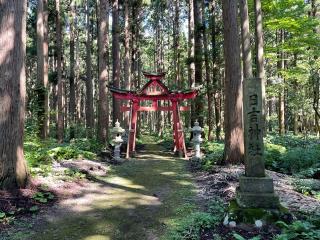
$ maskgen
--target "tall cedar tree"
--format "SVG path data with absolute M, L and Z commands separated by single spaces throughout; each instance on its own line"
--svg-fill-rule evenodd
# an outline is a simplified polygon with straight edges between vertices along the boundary
M 18 1 L 1 1 L 0 16 L 0 189 L 12 190 L 26 185 L 28 176 L 23 148 L 25 105 L 25 98 L 26 94 L 25 83 L 26 79 L 25 70 L 26 38 L 26 24 L 27 0 L 20 0 Z
M 225 68 L 225 139 L 224 158 L 223 160 L 225 164 L 236 164 L 242 162 L 244 158 L 244 146 L 242 116 L 242 109 L 243 105 L 242 100 L 241 67 L 240 60 L 240 49 L 237 19 L 237 1 L 222 1 L 224 32 L 224 46 Z
M 91 28 L 91 24 L 90 11 L 91 3 L 90 5 L 91 0 L 87 0 L 86 3 L 86 22 L 87 26 L 86 31 L 87 36 L 86 43 L 86 119 L 87 135 L 88 139 L 93 137 L 94 123 L 94 111 L 93 92 L 92 71 L 92 66 L 91 49 L 92 45 Z
M 107 85 L 109 79 L 108 75 L 109 71 L 109 34 L 108 36 L 109 28 L 109 0 L 100 0 L 98 11 L 99 22 L 98 35 L 98 40 L 99 62 L 99 91 L 98 114 L 98 140 L 103 143 L 107 142 L 108 137 L 109 113 L 109 106 Z
M 208 134 L 208 140 L 213 140 L 213 91 L 210 72 L 210 68 L 209 53 L 206 26 L 205 21 L 206 17 L 203 17 L 203 43 L 204 49 L 205 69 L 205 75 L 207 92 L 208 106 L 207 116 Z M 202 1 L 203 8 L 203 12 L 206 13 L 205 3 L 206 2 Z
M 112 57 L 113 63 L 112 74 L 113 86 L 117 88 L 120 88 L 120 45 L 119 30 L 120 32 L 119 25 L 119 0 L 113 0 L 112 13 Z M 113 99 L 113 125 L 117 120 L 121 121 L 120 105 L 120 101 L 114 98 Z
M 124 2 L 125 14 L 125 37 L 124 46 L 125 50 L 124 65 L 124 74 L 125 88 L 128 90 L 132 89 L 131 88 L 131 71 L 130 52 L 130 17 L 129 0 L 125 0 Z M 129 125 L 129 112 L 125 112 L 125 127 L 127 128 Z
M 69 112 L 70 126 L 70 139 L 73 139 L 75 136 L 75 128 L 76 112 L 76 108 L 75 77 L 75 27 L 76 9 L 75 0 L 72 0 L 70 8 L 71 8 L 70 19 L 70 75 L 69 79 L 70 89 Z
M 202 18 L 203 16 L 202 5 L 201 1 L 194 1 L 194 39 L 195 45 L 194 51 L 195 73 L 195 82 L 197 86 L 201 86 L 203 82 L 202 77 L 202 68 L 203 60 L 202 62 L 203 54 L 203 38 L 202 33 L 203 25 Z M 196 118 L 199 122 L 200 126 L 204 127 L 204 101 L 202 93 L 200 92 L 198 96 L 195 100 L 195 116 Z
M 38 105 L 38 115 L 39 137 L 46 140 L 49 132 L 49 119 L 48 110 L 49 106 L 48 85 L 48 4 L 47 0 L 39 0 L 37 8 L 37 93 L 38 97 L 37 101 Z

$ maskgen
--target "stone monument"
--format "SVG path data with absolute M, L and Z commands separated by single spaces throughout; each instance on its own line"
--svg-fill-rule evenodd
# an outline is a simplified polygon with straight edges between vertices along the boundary
M 274 190 L 273 179 L 265 175 L 264 151 L 263 132 L 263 113 L 262 80 L 259 78 L 250 78 L 244 80 L 244 95 L 243 99 L 244 113 L 244 134 L 245 156 L 245 176 L 241 176 L 239 180 L 239 187 L 236 192 L 236 200 L 239 206 L 245 208 L 255 208 L 278 209 L 280 205 L 278 197 L 275 195 Z

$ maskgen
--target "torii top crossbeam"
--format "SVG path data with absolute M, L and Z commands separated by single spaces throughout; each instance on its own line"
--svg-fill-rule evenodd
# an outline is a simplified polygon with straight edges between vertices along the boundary
M 186 152 L 183 129 L 182 123 L 180 119 L 180 111 L 185 111 L 190 109 L 187 107 L 179 107 L 180 102 L 187 99 L 194 99 L 198 93 L 198 89 L 193 89 L 182 91 L 172 91 L 160 80 L 165 77 L 165 73 L 155 73 L 157 74 L 143 72 L 144 76 L 149 80 L 140 90 L 134 91 L 119 89 L 113 87 L 109 87 L 114 97 L 118 99 L 131 101 L 131 107 L 125 106 L 121 106 L 121 111 L 131 111 L 130 128 L 128 141 L 127 158 L 135 152 L 136 129 L 137 121 L 137 111 L 173 111 L 173 122 L 175 151 L 186 156 Z M 171 106 L 158 106 L 158 100 L 171 101 Z M 151 100 L 153 104 L 151 106 L 140 106 L 140 102 L 145 100 Z

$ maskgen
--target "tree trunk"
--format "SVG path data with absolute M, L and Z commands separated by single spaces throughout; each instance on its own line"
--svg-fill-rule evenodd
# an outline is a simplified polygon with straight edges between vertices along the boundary
M 113 86 L 117 88 L 120 88 L 120 59 L 119 30 L 120 32 L 119 25 L 119 0 L 113 0 L 112 15 L 112 57 L 113 61 L 112 76 Z M 117 120 L 121 120 L 120 105 L 120 101 L 114 98 L 113 99 L 113 123 L 114 125 Z
M 213 88 L 210 75 L 210 71 L 209 54 L 207 36 L 205 24 L 205 17 L 203 17 L 203 44 L 204 48 L 205 66 L 205 70 L 206 86 L 207 90 L 208 108 L 207 115 L 208 133 L 208 140 L 213 140 Z M 202 0 L 202 6 L 204 13 L 205 11 L 204 0 L 203 2 Z
M 109 110 L 108 91 L 107 86 L 109 79 L 109 34 L 108 36 L 109 28 L 109 0 L 100 0 L 100 5 L 98 11 L 99 20 L 98 39 L 99 61 L 99 91 L 98 114 L 98 140 L 103 143 L 107 142 L 108 137 L 109 115 Z
M 173 33 L 173 48 L 174 54 L 173 58 L 174 66 L 174 76 L 175 86 L 177 87 L 181 87 L 180 78 L 180 52 L 179 48 L 180 44 L 180 30 L 179 17 L 180 13 L 179 11 L 180 7 L 179 4 L 179 0 L 174 0 L 174 14 Z
M 42 139 L 46 139 L 48 135 L 49 129 L 49 119 L 48 110 L 49 106 L 48 87 L 48 19 L 47 0 L 39 0 L 37 10 L 37 88 L 37 93 L 38 115 L 39 137 Z
M 213 94 L 214 98 L 214 112 L 215 118 L 216 132 L 215 130 L 216 139 L 218 142 L 221 138 L 221 86 L 219 77 L 218 60 L 219 54 L 219 50 L 217 46 L 216 36 L 218 33 L 217 34 L 216 19 L 216 4 L 214 0 L 212 3 L 212 11 L 211 9 L 212 15 L 211 31 L 212 57 L 212 62 L 213 68 L 212 75 Z
M 315 129 L 316 133 L 320 138 L 320 109 L 319 111 L 320 103 L 320 78 L 319 69 L 318 71 L 314 71 L 313 81 L 313 107 L 315 114 Z M 320 5 L 319 0 L 312 0 L 311 4 L 312 6 L 312 15 L 316 20 L 320 20 Z M 316 34 L 320 34 L 320 27 L 318 26 L 315 30 Z M 315 62 L 318 61 L 318 56 L 314 56 Z
M 272 119 L 273 109 L 273 96 L 272 98 L 268 100 L 268 118 L 269 116 L 268 128 L 269 132 L 272 132 L 273 131 L 271 117 Z
M 69 81 L 70 87 L 70 94 L 69 111 L 70 117 L 69 115 L 70 123 L 70 139 L 73 139 L 75 136 L 75 127 L 76 107 L 75 86 L 75 25 L 76 10 L 75 1 L 73 0 L 71 2 L 71 6 L 70 27 L 70 77 Z
M 62 38 L 61 25 L 60 0 L 56 0 L 56 41 L 57 47 L 56 45 L 57 51 L 57 68 L 58 88 L 57 92 L 58 112 L 57 133 L 57 138 L 59 143 L 62 143 L 64 140 L 64 112 L 63 89 L 62 68 Z
M 130 65 L 131 67 L 130 58 L 130 23 L 129 4 L 129 0 L 125 0 L 124 2 L 125 12 L 125 50 L 124 69 L 124 76 L 125 88 L 128 90 L 132 89 L 131 88 L 131 70 Z M 128 128 L 130 123 L 128 122 L 130 121 L 129 116 L 130 115 L 129 112 L 125 112 L 124 114 L 125 122 L 125 128 Z
M 90 0 L 87 0 L 86 5 L 86 15 L 87 21 L 86 19 L 87 29 L 86 51 L 86 122 L 87 134 L 88 138 L 93 138 L 94 122 L 94 115 L 93 96 L 93 92 L 92 71 L 92 67 L 91 48 L 92 44 L 91 35 L 91 29 L 90 8 Z
M 252 58 L 251 53 L 250 34 L 249 21 L 247 0 L 239 0 L 240 13 L 241 17 L 241 26 L 242 46 L 242 50 L 243 70 L 243 80 L 244 82 L 247 78 L 251 78 L 253 77 L 252 70 Z
M 2 1 L 0 11 L 0 89 L 0 189 L 13 190 L 21 187 L 25 187 L 27 181 L 28 175 L 23 148 L 25 110 L 26 84 L 25 66 L 26 44 L 26 24 L 27 0 L 20 0 L 18 1 Z
M 257 72 L 257 76 L 262 82 L 261 87 L 262 85 L 262 110 L 263 118 L 262 116 L 264 136 L 266 132 L 266 116 L 265 111 L 266 107 L 266 103 L 265 96 L 266 98 L 265 89 L 265 79 L 264 58 L 264 49 L 263 30 L 262 13 L 261 0 L 254 0 L 255 20 L 255 29 L 256 51 L 256 56 Z
M 280 86 L 280 87 L 278 95 L 278 118 L 279 130 L 279 134 L 282 135 L 285 133 L 285 112 L 284 107 L 285 109 L 284 98 L 284 86 Z M 277 55 L 278 59 L 277 66 L 279 72 L 283 70 L 284 70 L 284 53 L 282 49 L 280 52 L 279 50 Z M 278 42 L 279 44 L 283 44 L 284 42 L 284 34 L 283 30 L 280 30 L 277 35 Z M 280 79 L 282 76 L 282 74 L 280 73 L 278 75 Z
M 202 6 L 201 1 L 194 1 L 194 21 L 195 31 L 194 38 L 195 46 L 194 50 L 195 72 L 195 84 L 198 86 L 202 85 L 203 81 L 202 80 L 202 68 L 203 60 L 202 62 L 203 54 L 203 43 L 202 30 L 203 26 L 202 19 L 203 12 L 202 11 Z M 203 94 L 199 93 L 199 94 L 195 100 L 195 119 L 197 119 L 200 125 L 200 126 L 204 127 L 204 98 Z
M 237 1 L 222 1 L 224 30 L 224 44 L 225 66 L 225 119 L 225 138 L 224 161 L 225 164 L 235 164 L 243 162 L 244 154 L 243 124 L 242 119 L 242 96 L 241 73 L 239 35 L 237 21 Z
M 194 10 L 194 1 L 196 0 L 189 0 L 189 16 L 190 14 L 189 21 L 189 35 L 188 33 L 189 41 L 189 46 L 190 50 L 189 59 L 189 81 L 190 87 L 195 87 L 195 40 L 194 36 L 195 32 L 194 31 L 195 27 Z M 190 125 L 193 126 L 195 119 L 195 101 L 191 101 L 191 120 Z

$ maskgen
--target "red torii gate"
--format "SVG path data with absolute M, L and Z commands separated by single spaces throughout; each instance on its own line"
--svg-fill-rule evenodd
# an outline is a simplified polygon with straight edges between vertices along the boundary
M 131 111 L 127 151 L 127 158 L 135 153 L 137 120 L 137 111 L 172 111 L 174 124 L 173 126 L 174 134 L 174 151 L 184 155 L 186 158 L 186 151 L 183 127 L 180 117 L 180 111 L 185 111 L 189 110 L 189 106 L 185 107 L 179 106 L 180 101 L 187 99 L 193 99 L 197 96 L 198 92 L 196 89 L 181 91 L 170 91 L 167 86 L 160 80 L 165 77 L 165 73 L 154 74 L 145 72 L 143 72 L 144 76 L 150 80 L 138 91 L 131 91 L 119 89 L 113 87 L 109 87 L 114 97 L 118 99 L 130 101 L 130 107 L 126 106 L 121 106 L 121 112 Z M 158 100 L 166 100 L 171 101 L 171 106 L 158 106 Z M 140 102 L 146 100 L 152 101 L 152 106 L 140 106 Z

